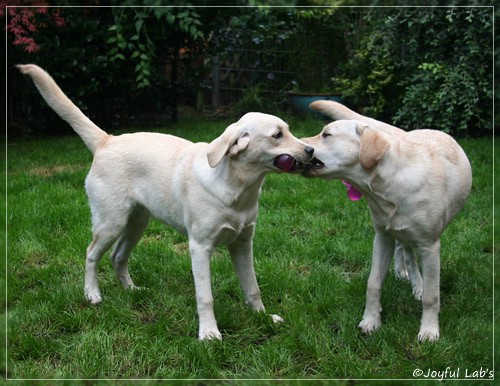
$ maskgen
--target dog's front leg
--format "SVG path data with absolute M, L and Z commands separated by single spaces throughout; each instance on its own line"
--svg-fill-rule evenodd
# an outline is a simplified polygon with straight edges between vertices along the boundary
M 254 269 L 253 254 L 253 226 L 244 230 L 240 237 L 228 246 L 229 252 L 244 295 L 245 301 L 250 307 L 260 312 L 265 312 L 265 308 L 261 299 L 261 296 Z M 280 316 L 272 314 L 270 316 L 275 323 L 279 323 L 284 321 Z
M 213 246 L 200 243 L 190 237 L 189 242 L 190 251 L 192 263 L 192 270 L 194 278 L 196 294 L 197 308 L 199 320 L 199 340 L 223 339 L 218 329 L 213 309 L 213 299 L 211 287 L 210 262 L 210 257 L 213 250 Z
M 440 242 L 438 239 L 435 243 L 429 246 L 418 248 L 421 258 L 422 263 L 423 281 L 422 303 L 423 311 L 418 339 L 421 341 L 434 341 L 439 339 L 439 323 L 438 316 L 440 308 Z
M 228 247 L 236 273 L 238 277 L 245 299 L 245 301 L 249 306 L 258 311 L 265 311 L 265 308 L 261 299 L 260 290 L 257 282 L 253 264 L 253 227 L 247 227 L 235 241 L 231 243 Z
M 371 270 L 368 281 L 366 296 L 366 304 L 363 318 L 359 325 L 363 333 L 368 334 L 377 329 L 381 326 L 381 312 L 382 310 L 380 301 L 382 285 L 390 264 L 391 258 L 394 252 L 394 238 L 390 235 L 384 232 L 377 232 L 373 244 L 373 250 Z

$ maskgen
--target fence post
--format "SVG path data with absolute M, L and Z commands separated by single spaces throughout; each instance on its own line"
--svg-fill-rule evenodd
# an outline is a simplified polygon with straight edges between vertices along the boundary
M 218 108 L 220 104 L 220 59 L 219 55 L 213 55 L 212 58 L 212 107 L 214 110 Z

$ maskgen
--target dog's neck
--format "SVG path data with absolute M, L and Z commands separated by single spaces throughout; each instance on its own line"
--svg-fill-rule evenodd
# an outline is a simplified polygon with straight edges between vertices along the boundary
M 393 207 L 395 206 L 391 198 L 386 195 L 380 185 L 381 181 L 380 180 L 379 171 L 377 166 L 369 170 L 365 170 L 360 166 L 347 175 L 342 177 L 365 197 L 370 207 L 376 210 L 376 208 L 381 206 L 386 207 Z
M 208 174 L 204 173 L 201 178 L 204 182 L 206 188 L 226 206 L 241 210 L 246 206 L 251 207 L 255 207 L 258 203 L 260 193 L 266 174 L 262 172 L 256 172 L 250 168 L 245 168 L 239 163 L 229 157 L 224 158 L 217 167 L 205 171 L 213 176 L 206 178 Z
M 386 176 L 382 176 L 377 164 L 375 167 L 369 170 L 365 170 L 361 166 L 351 174 L 344 178 L 362 193 L 366 200 L 370 209 L 374 221 L 376 226 L 385 229 L 391 224 L 394 217 L 398 213 L 400 204 L 404 197 L 398 197 L 394 189 L 387 188 L 386 183 Z

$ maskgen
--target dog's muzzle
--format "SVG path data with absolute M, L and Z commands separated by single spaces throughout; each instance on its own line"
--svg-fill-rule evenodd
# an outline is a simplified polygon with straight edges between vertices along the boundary
M 308 157 L 308 161 L 303 161 L 296 159 L 292 156 L 288 154 L 283 154 L 275 158 L 274 163 L 273 161 L 274 166 L 283 171 L 288 172 L 295 172 L 297 171 L 302 172 L 308 169 L 319 169 L 324 167 L 324 163 L 317 159 L 313 157 L 314 153 L 314 148 L 310 146 L 305 146 L 304 151 Z
M 312 158 L 305 166 L 308 169 L 320 169 L 324 167 L 325 165 L 323 162 L 316 158 Z

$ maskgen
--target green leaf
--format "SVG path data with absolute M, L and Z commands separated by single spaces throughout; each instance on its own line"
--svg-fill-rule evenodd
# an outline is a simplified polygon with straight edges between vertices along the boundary
M 164 14 L 165 13 L 163 8 L 156 8 L 155 6 L 154 11 L 154 16 L 155 16 L 158 21 Z
M 196 27 L 192 26 L 189 28 L 189 32 L 191 36 L 195 39 L 196 39 L 196 34 L 197 30 Z
M 136 21 L 135 26 L 137 34 L 141 31 L 143 24 L 143 20 L 141 19 Z

